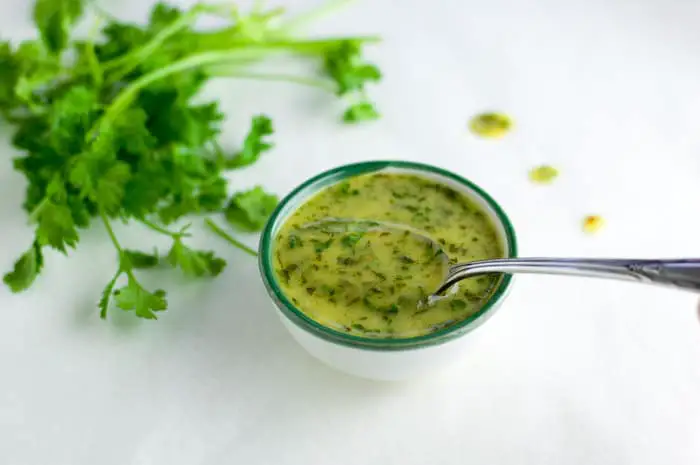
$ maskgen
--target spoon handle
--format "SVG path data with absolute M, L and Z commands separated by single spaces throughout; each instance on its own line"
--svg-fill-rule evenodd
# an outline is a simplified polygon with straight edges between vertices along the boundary
M 441 294 L 460 280 L 473 276 L 494 273 L 505 273 L 510 274 L 519 273 L 565 275 L 571 275 L 637 281 L 642 283 L 659 284 L 686 290 L 700 291 L 700 259 L 596 259 L 574 258 L 514 258 L 486 260 L 452 265 L 444 282 L 436 294 Z

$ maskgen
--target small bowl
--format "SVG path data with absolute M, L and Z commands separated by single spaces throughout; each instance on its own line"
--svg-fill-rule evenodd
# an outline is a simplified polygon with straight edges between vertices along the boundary
M 282 200 L 270 218 L 262 234 L 259 252 L 259 266 L 264 283 L 284 325 L 296 341 L 312 355 L 328 365 L 342 371 L 359 377 L 382 380 L 400 380 L 415 377 L 435 369 L 459 358 L 464 349 L 473 339 L 472 332 L 489 318 L 501 304 L 511 287 L 512 279 L 511 275 L 504 275 L 490 297 L 476 314 L 447 328 L 425 335 L 415 337 L 386 339 L 368 338 L 342 332 L 322 325 L 310 318 L 294 305 L 284 294 L 278 282 L 273 269 L 274 240 L 280 228 L 294 211 L 318 192 L 347 178 L 369 173 L 382 172 L 414 174 L 446 185 L 464 194 L 483 209 L 489 216 L 497 230 L 506 257 L 515 257 L 517 253 L 516 237 L 512 224 L 500 206 L 485 192 L 475 184 L 455 174 L 427 164 L 401 161 L 370 161 L 341 166 L 322 173 L 308 180 L 295 189 Z

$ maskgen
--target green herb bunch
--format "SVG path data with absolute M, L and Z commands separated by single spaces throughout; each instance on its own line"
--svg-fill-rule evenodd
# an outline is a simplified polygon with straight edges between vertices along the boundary
M 246 231 L 260 231 L 278 199 L 260 186 L 228 196 L 227 170 L 245 168 L 273 146 L 268 137 L 274 132 L 271 120 L 262 114 L 253 118 L 241 150 L 227 154 L 216 141 L 224 118 L 217 102 L 197 103 L 195 98 L 208 80 L 215 76 L 286 80 L 328 88 L 348 104 L 342 120 L 350 123 L 379 117 L 365 93 L 365 83 L 380 80 L 380 70 L 361 59 L 361 47 L 375 38 L 306 39 L 295 35 L 299 27 L 319 13 L 286 20 L 281 9 L 264 10 L 258 7 L 243 15 L 233 4 L 198 4 L 185 11 L 160 2 L 152 10 L 146 26 L 119 21 L 97 11 L 90 12 L 98 22 L 86 39 L 73 37 L 73 28 L 87 10 L 95 10 L 83 0 L 36 0 L 33 16 L 41 38 L 14 45 L 0 41 L 0 115 L 14 127 L 13 144 L 25 154 L 14 160 L 14 168 L 23 173 L 29 183 L 23 205 L 35 230 L 31 244 L 3 279 L 14 293 L 29 289 L 41 271 L 47 247 L 66 254 L 78 245 L 81 231 L 97 221 L 103 224 L 118 255 L 118 267 L 99 298 L 100 315 L 105 318 L 111 301 L 118 307 L 150 320 L 168 307 L 164 290 L 148 290 L 138 281 L 137 270 L 165 263 L 192 277 L 217 276 L 227 263 L 210 251 L 196 250 L 187 245 L 188 227 L 172 229 L 172 223 L 220 213 L 234 226 Z M 113 222 L 138 222 L 172 239 L 171 249 L 164 256 L 123 248 L 113 230 Z M 319 62 L 319 77 L 256 74 L 245 71 L 251 64 L 278 54 L 291 54 Z M 215 30 L 196 30 L 195 22 L 205 16 L 215 16 L 227 24 Z M 256 254 L 207 220 L 215 231 L 246 252 Z

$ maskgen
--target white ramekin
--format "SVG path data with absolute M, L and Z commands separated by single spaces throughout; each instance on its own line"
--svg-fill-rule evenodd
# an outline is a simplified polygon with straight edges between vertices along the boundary
M 401 380 L 422 375 L 456 360 L 473 340 L 473 331 L 491 316 L 500 305 L 510 290 L 512 279 L 510 275 L 503 275 L 492 296 L 475 315 L 451 326 L 427 335 L 409 338 L 378 339 L 352 335 L 321 325 L 307 316 L 284 295 L 276 279 L 273 267 L 274 239 L 279 229 L 294 210 L 319 191 L 350 177 L 375 172 L 398 172 L 415 174 L 447 185 L 465 194 L 488 214 L 497 229 L 506 257 L 515 257 L 517 253 L 515 232 L 509 219 L 497 203 L 479 187 L 458 175 L 430 165 L 400 161 L 371 161 L 342 166 L 322 173 L 303 183 L 282 200 L 265 227 L 260 243 L 259 266 L 264 283 L 284 325 L 296 341 L 312 355 L 323 362 L 339 370 L 359 377 L 382 380 Z

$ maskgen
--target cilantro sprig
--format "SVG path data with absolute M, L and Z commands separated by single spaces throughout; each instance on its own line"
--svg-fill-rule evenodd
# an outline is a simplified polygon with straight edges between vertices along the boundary
M 281 9 L 241 11 L 233 5 L 212 5 L 199 3 L 186 11 L 160 2 L 153 8 L 146 25 L 130 24 L 102 14 L 84 0 L 36 0 L 33 15 L 39 38 L 15 44 L 0 42 L 0 116 L 14 127 L 13 145 L 25 153 L 14 161 L 14 167 L 29 181 L 23 205 L 34 228 L 34 238 L 3 280 L 14 293 L 30 289 L 43 269 L 46 248 L 67 254 L 79 244 L 81 231 L 98 222 L 104 227 L 118 258 L 115 272 L 102 293 L 97 306 L 103 319 L 112 305 L 149 320 L 168 307 L 164 290 L 148 290 L 138 279 L 142 269 L 172 267 L 193 278 L 218 276 L 227 263 L 211 251 L 193 249 L 188 243 L 189 228 L 171 229 L 173 223 L 220 214 L 236 229 L 252 233 L 261 229 L 278 201 L 260 186 L 236 192 L 228 183 L 225 172 L 251 165 L 272 148 L 273 122 L 265 115 L 255 115 L 239 151 L 225 151 L 217 141 L 224 116 L 217 101 L 202 102 L 198 93 L 211 78 L 279 80 L 318 87 L 337 94 L 347 106 L 342 119 L 350 123 L 378 118 L 378 113 L 367 97 L 366 85 L 382 78 L 378 68 L 362 59 L 362 46 L 378 41 L 374 37 L 304 38 L 298 32 L 316 13 L 287 19 Z M 165 254 L 124 249 L 113 229 L 114 222 L 138 222 L 157 233 L 169 237 L 173 244 Z M 320 75 L 312 77 L 248 71 L 249 65 L 282 53 L 317 61 Z M 252 256 L 257 253 L 234 238 L 207 217 L 204 223 L 227 242 Z M 95 26 L 87 37 L 77 38 L 72 30 L 85 12 L 95 17 Z M 198 30 L 193 25 L 204 16 L 215 16 L 225 24 L 214 30 Z

